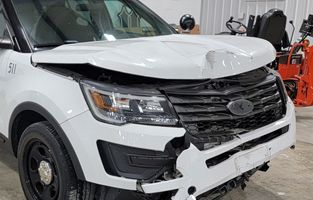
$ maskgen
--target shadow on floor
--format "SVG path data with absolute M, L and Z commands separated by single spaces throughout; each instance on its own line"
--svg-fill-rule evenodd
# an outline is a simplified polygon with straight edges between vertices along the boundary
M 17 160 L 14 155 L 10 152 L 6 146 L 0 146 L 0 162 L 5 165 L 9 168 L 17 172 L 18 170 Z
M 222 199 L 223 200 L 282 200 L 286 199 L 282 196 L 279 196 L 279 195 L 267 189 L 262 186 L 257 184 L 252 181 L 251 181 L 247 184 L 247 188 L 244 191 L 240 189 L 239 188 L 233 191 Z

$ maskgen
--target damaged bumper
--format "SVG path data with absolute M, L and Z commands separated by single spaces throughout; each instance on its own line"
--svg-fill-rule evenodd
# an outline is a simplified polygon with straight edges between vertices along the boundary
M 239 137 L 229 142 L 208 150 L 201 151 L 192 144 L 185 150 L 180 153 L 173 165 L 174 165 L 181 175 L 180 177 L 154 183 L 138 181 L 135 176 L 132 178 L 127 178 L 127 173 L 122 176 L 114 176 L 104 169 L 103 162 L 99 153 L 99 149 L 96 144 L 100 141 L 103 141 L 132 148 L 143 149 L 149 150 L 148 154 L 153 154 L 153 151 L 163 152 L 169 142 L 175 138 L 183 137 L 185 133 L 185 129 L 143 126 L 133 126 L 117 127 L 98 122 L 93 119 L 89 112 L 87 112 L 68 121 L 62 124 L 62 128 L 67 132 L 71 140 L 84 172 L 87 181 L 102 185 L 128 190 L 139 191 L 149 194 L 171 191 L 175 191 L 172 200 L 191 200 L 241 175 L 266 163 L 283 150 L 295 145 L 295 117 L 294 106 L 290 100 L 287 105 L 287 112 L 284 118 L 269 125 L 242 135 Z M 170 158 L 167 162 L 172 162 L 172 155 L 168 156 L 160 155 L 151 155 L 166 158 L 154 163 L 157 167 L 161 163 L 167 163 L 166 159 Z M 123 172 L 125 170 L 118 168 Z M 147 162 L 146 160 L 140 164 Z
M 295 131 L 296 133 L 294 107 L 290 101 L 288 104 L 288 111 L 285 118 L 273 124 L 241 136 L 236 140 L 206 151 L 199 151 L 193 144 L 179 156 L 177 162 L 177 169 L 182 173 L 183 177 L 171 181 L 142 185 L 143 191 L 147 193 L 153 193 L 163 191 L 179 189 L 178 191 L 172 199 L 174 200 L 191 199 L 219 186 L 220 185 L 234 178 L 239 176 L 248 171 L 256 168 L 264 164 L 270 160 L 283 150 L 292 146 L 295 144 Z M 241 146 L 253 141 L 257 142 L 252 148 L 245 150 L 236 152 L 228 158 L 217 164 L 208 166 L 210 160 L 236 149 Z M 269 134 L 275 134 L 276 136 L 268 141 L 263 137 Z M 195 188 L 195 192 L 191 196 L 190 192 L 190 188 Z M 258 144 L 258 138 L 260 142 Z

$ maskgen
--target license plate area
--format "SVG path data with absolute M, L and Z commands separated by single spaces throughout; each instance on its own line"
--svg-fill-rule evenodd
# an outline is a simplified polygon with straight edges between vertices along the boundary
M 270 158 L 270 150 L 266 147 L 262 147 L 255 150 L 251 151 L 250 152 L 240 156 L 235 159 L 235 162 L 238 174 L 241 174 L 246 172 L 252 169 L 256 168 L 261 165 L 268 161 Z

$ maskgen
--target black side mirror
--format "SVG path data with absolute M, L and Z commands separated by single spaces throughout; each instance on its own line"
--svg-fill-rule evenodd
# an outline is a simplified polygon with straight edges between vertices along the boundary
M 0 39 L 0 49 L 14 49 L 14 46 L 11 40 L 6 38 L 4 39 Z
M 184 14 L 180 20 L 180 25 L 182 29 L 186 31 L 190 31 L 193 30 L 196 24 L 195 20 L 193 16 L 189 14 L 186 14 L 185 16 Z

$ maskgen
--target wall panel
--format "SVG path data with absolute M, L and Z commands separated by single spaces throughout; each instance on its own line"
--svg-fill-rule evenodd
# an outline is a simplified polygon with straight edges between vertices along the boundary
M 198 25 L 200 22 L 200 16 L 201 0 L 139 0 L 143 3 L 152 9 L 169 23 L 171 23 L 178 24 L 180 19 L 182 15 L 186 14 L 190 14 L 194 15 Z

